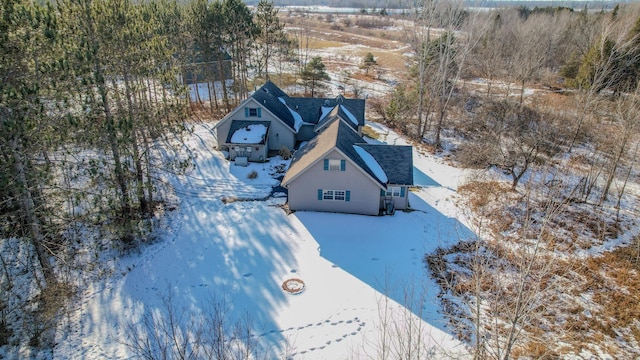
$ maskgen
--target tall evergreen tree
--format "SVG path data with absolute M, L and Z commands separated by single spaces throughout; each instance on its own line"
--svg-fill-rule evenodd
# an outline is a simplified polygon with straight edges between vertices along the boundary
M 128 142 L 129 130 L 126 120 L 118 116 L 113 94 L 114 89 L 109 85 L 114 76 L 108 71 L 115 71 L 121 44 L 118 40 L 122 38 L 122 28 L 126 20 L 125 10 L 128 5 L 122 0 L 70 0 L 62 4 L 68 33 L 69 45 L 75 61 L 76 76 L 80 83 L 80 95 L 88 112 L 84 114 L 74 114 L 83 126 L 95 127 L 98 131 L 86 133 L 90 138 L 90 142 L 102 147 L 110 157 L 103 159 L 103 165 L 112 172 L 117 191 L 116 218 L 120 220 L 123 229 L 122 238 L 125 242 L 130 242 L 134 239 L 133 228 L 133 208 L 130 191 L 130 184 L 127 173 L 127 166 L 129 162 L 124 145 Z
M 184 103 L 178 98 L 184 93 L 177 84 L 178 64 L 174 58 L 175 50 L 168 45 L 167 28 L 161 25 L 156 17 L 160 12 L 145 4 L 136 5 L 129 0 L 70 0 L 59 3 L 65 20 L 67 51 L 72 57 L 77 89 L 76 97 L 84 109 L 71 114 L 78 126 L 96 131 L 83 131 L 84 141 L 78 145 L 97 147 L 101 152 L 100 171 L 89 172 L 99 181 L 104 182 L 106 189 L 114 189 L 113 195 L 117 202 L 107 202 L 115 212 L 114 222 L 120 225 L 122 239 L 129 244 L 136 236 L 136 228 L 133 224 L 150 212 L 153 201 L 154 183 L 151 157 L 151 144 L 154 139 L 181 130 L 177 125 L 184 116 Z
M 205 0 L 196 0 L 190 5 L 189 24 L 189 31 L 193 40 L 192 46 L 195 50 L 192 54 L 191 63 L 195 64 L 194 71 L 200 72 L 204 72 L 205 78 L 209 88 L 209 97 L 211 108 L 215 107 L 216 111 L 219 108 L 218 97 L 215 84 L 216 80 L 213 66 L 214 58 L 218 59 L 217 53 L 224 52 L 222 10 L 221 5 L 218 1 L 211 3 Z M 221 79 L 224 84 L 224 74 L 221 74 Z
M 315 90 L 318 85 L 320 81 L 327 80 L 331 80 L 328 74 L 325 70 L 325 66 L 320 56 L 316 56 L 311 59 L 306 65 L 301 75 L 306 84 L 309 84 L 311 87 L 311 97 L 315 97 Z
M 251 46 L 255 38 L 258 31 L 253 20 L 253 15 L 245 3 L 240 0 L 225 0 L 222 4 L 223 10 L 224 26 L 222 30 L 231 53 L 233 61 L 233 77 L 236 100 L 240 100 L 248 97 L 248 70 L 249 58 L 251 51 Z
M 257 37 L 259 65 L 258 77 L 262 75 L 262 69 L 264 69 L 264 75 L 265 79 L 269 79 L 269 62 L 273 57 L 278 47 L 286 38 L 284 31 L 284 24 L 280 23 L 278 16 L 278 10 L 270 0 L 260 0 L 255 15 L 255 21 L 258 31 Z
M 2 197 L 0 204 L 0 216 L 3 224 L 1 228 L 2 236 L 15 236 L 28 238 L 33 244 L 44 275 L 42 286 L 56 280 L 49 258 L 51 252 L 50 241 L 54 235 L 47 228 L 48 209 L 51 204 L 44 191 L 52 172 L 47 156 L 50 130 L 47 95 L 54 91 L 55 82 L 52 73 L 58 68 L 52 52 L 58 37 L 56 17 L 50 5 L 43 6 L 29 1 L 13 0 L 1 0 L 0 5 L 0 166 L 0 193 Z

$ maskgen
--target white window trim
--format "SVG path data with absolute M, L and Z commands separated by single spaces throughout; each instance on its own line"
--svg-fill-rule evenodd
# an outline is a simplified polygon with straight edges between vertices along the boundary
M 386 192 L 386 196 L 399 197 L 401 196 L 401 187 L 388 187 L 387 191 Z
M 343 190 L 323 189 L 323 196 L 322 196 L 324 201 L 346 201 L 346 190 Z
M 329 159 L 329 171 L 340 171 L 341 169 L 341 160 L 339 159 Z

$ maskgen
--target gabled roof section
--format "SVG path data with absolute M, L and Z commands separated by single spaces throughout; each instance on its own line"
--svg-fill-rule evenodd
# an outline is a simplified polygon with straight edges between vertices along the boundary
M 388 184 L 407 185 L 413 185 L 413 165 L 412 146 L 389 145 L 383 144 L 359 144 L 359 146 L 371 154 L 380 165 L 388 177 Z
M 317 132 L 338 116 L 346 122 L 357 132 L 358 127 L 364 126 L 365 122 L 365 99 L 347 99 L 340 95 L 334 99 L 291 97 L 270 81 L 268 81 L 250 96 L 267 109 L 295 131 L 296 133 L 303 123 L 317 124 L 315 128 Z
M 359 155 L 354 145 L 364 145 L 365 141 L 356 133 L 343 121 L 335 121 L 327 126 L 323 131 L 295 153 L 288 171 L 282 181 L 282 184 L 285 185 L 302 173 L 311 165 L 325 156 L 330 151 L 335 148 L 344 154 L 347 158 L 375 181 L 380 184 L 381 188 L 386 188 L 386 183 L 380 180 L 374 171 L 368 166 L 366 161 Z
M 362 121 L 355 116 L 352 111 L 349 110 L 346 105 L 342 104 L 337 104 L 334 108 L 329 111 L 324 117 L 321 117 L 315 128 L 315 131 L 319 131 L 329 123 L 333 121 L 338 118 L 343 120 L 353 129 L 357 132 L 359 126 L 364 126 L 364 117 Z M 322 107 L 325 109 L 327 107 Z
M 335 147 L 337 132 L 337 128 L 333 129 L 328 128 L 321 134 L 313 138 L 295 152 L 289 167 L 281 183 L 284 186 L 306 170 L 311 165 L 320 159 L 324 157 L 325 154 Z
M 289 98 L 288 95 L 271 82 L 267 81 L 266 83 L 254 92 L 251 96 L 252 98 L 267 109 L 297 133 L 300 123 L 296 118 L 294 114 L 285 102 Z
M 348 99 L 341 96 L 334 98 L 310 98 L 290 97 L 286 102 L 299 113 L 307 123 L 318 124 L 324 116 L 321 116 L 329 111 L 323 111 L 323 108 L 332 110 L 339 105 L 343 105 L 357 120 L 359 126 L 364 126 L 365 122 L 365 99 Z
M 260 87 L 256 92 L 260 90 L 265 93 L 270 94 L 276 98 L 282 97 L 286 98 L 290 97 L 288 95 L 272 82 L 270 80 L 266 80 L 268 81 Z
M 365 144 L 365 140 L 356 133 L 343 121 L 337 121 L 330 124 L 325 131 L 333 128 L 337 128 L 336 147 L 358 166 L 379 183 L 382 187 L 386 188 L 386 183 L 385 183 L 379 179 L 375 172 L 368 166 L 366 161 L 357 152 L 353 145 Z M 323 131 L 318 137 L 322 135 Z
M 226 141 L 229 144 L 264 144 L 266 140 L 269 129 L 271 123 L 268 121 L 255 121 L 233 120 L 232 121 Z

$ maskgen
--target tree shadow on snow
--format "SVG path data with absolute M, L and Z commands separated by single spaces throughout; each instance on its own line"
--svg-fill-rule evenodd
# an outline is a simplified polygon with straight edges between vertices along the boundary
M 266 204 L 257 202 L 243 202 L 224 205 L 219 200 L 194 200 L 181 204 L 175 231 L 168 240 L 152 251 L 144 253 L 143 257 L 127 276 L 121 290 L 121 295 L 126 302 L 139 304 L 139 313 L 133 316 L 141 318 L 150 312 L 167 316 L 166 298 L 171 294 L 174 306 L 189 315 L 197 315 L 206 320 L 215 315 L 213 307 L 223 304 L 226 325 L 231 332 L 238 321 L 249 321 L 253 330 L 253 338 L 269 346 L 261 351 L 274 351 L 268 357 L 277 356 L 283 349 L 277 348 L 286 342 L 284 331 L 279 328 L 271 314 L 288 301 L 288 296 L 281 290 L 279 279 L 298 266 L 292 254 L 292 239 L 297 237 L 293 228 L 289 227 L 284 213 L 280 211 L 265 211 Z
M 429 276 L 423 260 L 425 255 L 432 252 L 438 247 L 445 247 L 474 236 L 473 232 L 456 219 L 444 215 L 414 194 L 410 193 L 411 208 L 420 210 L 406 212 L 398 211 L 392 216 L 370 216 L 346 214 L 307 212 L 296 212 L 296 215 L 319 244 L 321 256 L 409 310 L 431 325 L 445 332 L 446 319 L 439 311 L 440 305 L 437 296 L 439 290 L 437 284 Z

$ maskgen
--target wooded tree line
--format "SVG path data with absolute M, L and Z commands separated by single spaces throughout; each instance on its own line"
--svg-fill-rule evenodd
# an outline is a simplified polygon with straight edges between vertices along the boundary
M 608 178 L 621 168 L 619 160 L 629 159 L 625 154 L 632 150 L 632 135 L 638 132 L 637 119 L 623 118 L 618 109 L 622 103 L 636 104 L 640 71 L 640 9 L 634 5 L 620 6 L 609 12 L 576 11 L 565 8 L 510 8 L 479 12 L 465 10 L 459 2 L 427 2 L 416 7 L 406 31 L 415 55 L 410 60 L 410 77 L 395 89 L 393 94 L 384 101 L 373 101 L 374 110 L 390 125 L 397 127 L 410 136 L 428 141 L 437 151 L 442 149 L 441 133 L 446 128 L 465 133 L 466 140 L 458 149 L 459 158 L 465 165 L 477 167 L 498 166 L 512 176 L 514 189 L 529 167 L 551 157 L 562 149 L 572 152 L 577 144 L 583 141 L 591 142 L 599 151 L 604 150 L 613 161 L 596 165 L 593 173 L 585 174 L 582 198 L 588 199 L 597 179 Z M 527 101 L 528 86 L 565 94 L 562 107 Z M 598 197 L 603 200 L 608 197 L 609 184 Z
M 640 102 L 639 72 L 640 8 L 635 5 L 620 6 L 609 12 L 576 11 L 564 8 L 530 9 L 505 9 L 483 12 L 468 11 L 453 3 L 426 1 L 413 14 L 407 30 L 415 55 L 410 58 L 410 75 L 386 101 L 373 102 L 375 110 L 392 126 L 440 151 L 446 147 L 464 167 L 500 170 L 511 178 L 511 186 L 504 186 L 491 175 L 482 180 L 481 171 L 457 190 L 469 198 L 466 204 L 477 238 L 428 255 L 426 259 L 433 276 L 440 284 L 443 309 L 455 322 L 477 359 L 508 359 L 520 356 L 538 357 L 553 356 L 558 348 L 556 336 L 536 338 L 535 332 L 544 328 L 549 312 L 571 317 L 561 305 L 546 313 L 551 303 L 548 295 L 564 291 L 573 278 L 562 257 L 575 255 L 578 240 L 597 245 L 618 237 L 635 223 L 634 215 L 624 217 L 626 189 L 637 173 L 637 156 L 640 143 Z M 572 226 L 587 226 L 591 220 L 598 225 L 593 232 L 582 232 Z M 576 347 L 584 346 L 586 340 L 576 339 Z M 444 131 L 455 143 L 444 142 Z M 586 212 L 592 220 L 581 218 Z M 585 270 L 584 278 L 593 275 Z M 554 245 L 563 241 L 565 247 Z
M 32 242 L 43 270 L 42 286 L 57 279 L 49 259 L 58 255 L 74 235 L 70 228 L 95 225 L 107 227 L 119 246 L 129 245 L 149 230 L 154 209 L 160 204 L 163 184 L 158 177 L 158 171 L 180 171 L 190 164 L 179 156 L 162 155 L 157 150 L 160 144 L 163 148 L 163 154 L 177 153 L 180 136 L 185 130 L 184 121 L 188 115 L 191 97 L 181 79 L 187 65 L 198 59 L 209 59 L 214 65 L 223 52 L 231 56 L 231 82 L 221 82 L 222 94 L 216 94 L 210 108 L 230 108 L 248 95 L 248 68 L 253 64 L 266 73 L 282 30 L 272 4 L 262 1 L 255 16 L 241 0 L 215 1 L 197 0 L 185 5 L 172 1 L 133 2 L 129 0 L 65 0 L 54 3 L 26 0 L 1 0 L 0 15 L 0 193 L 0 237 L 22 237 Z M 215 94 L 214 79 L 211 70 L 206 80 Z

